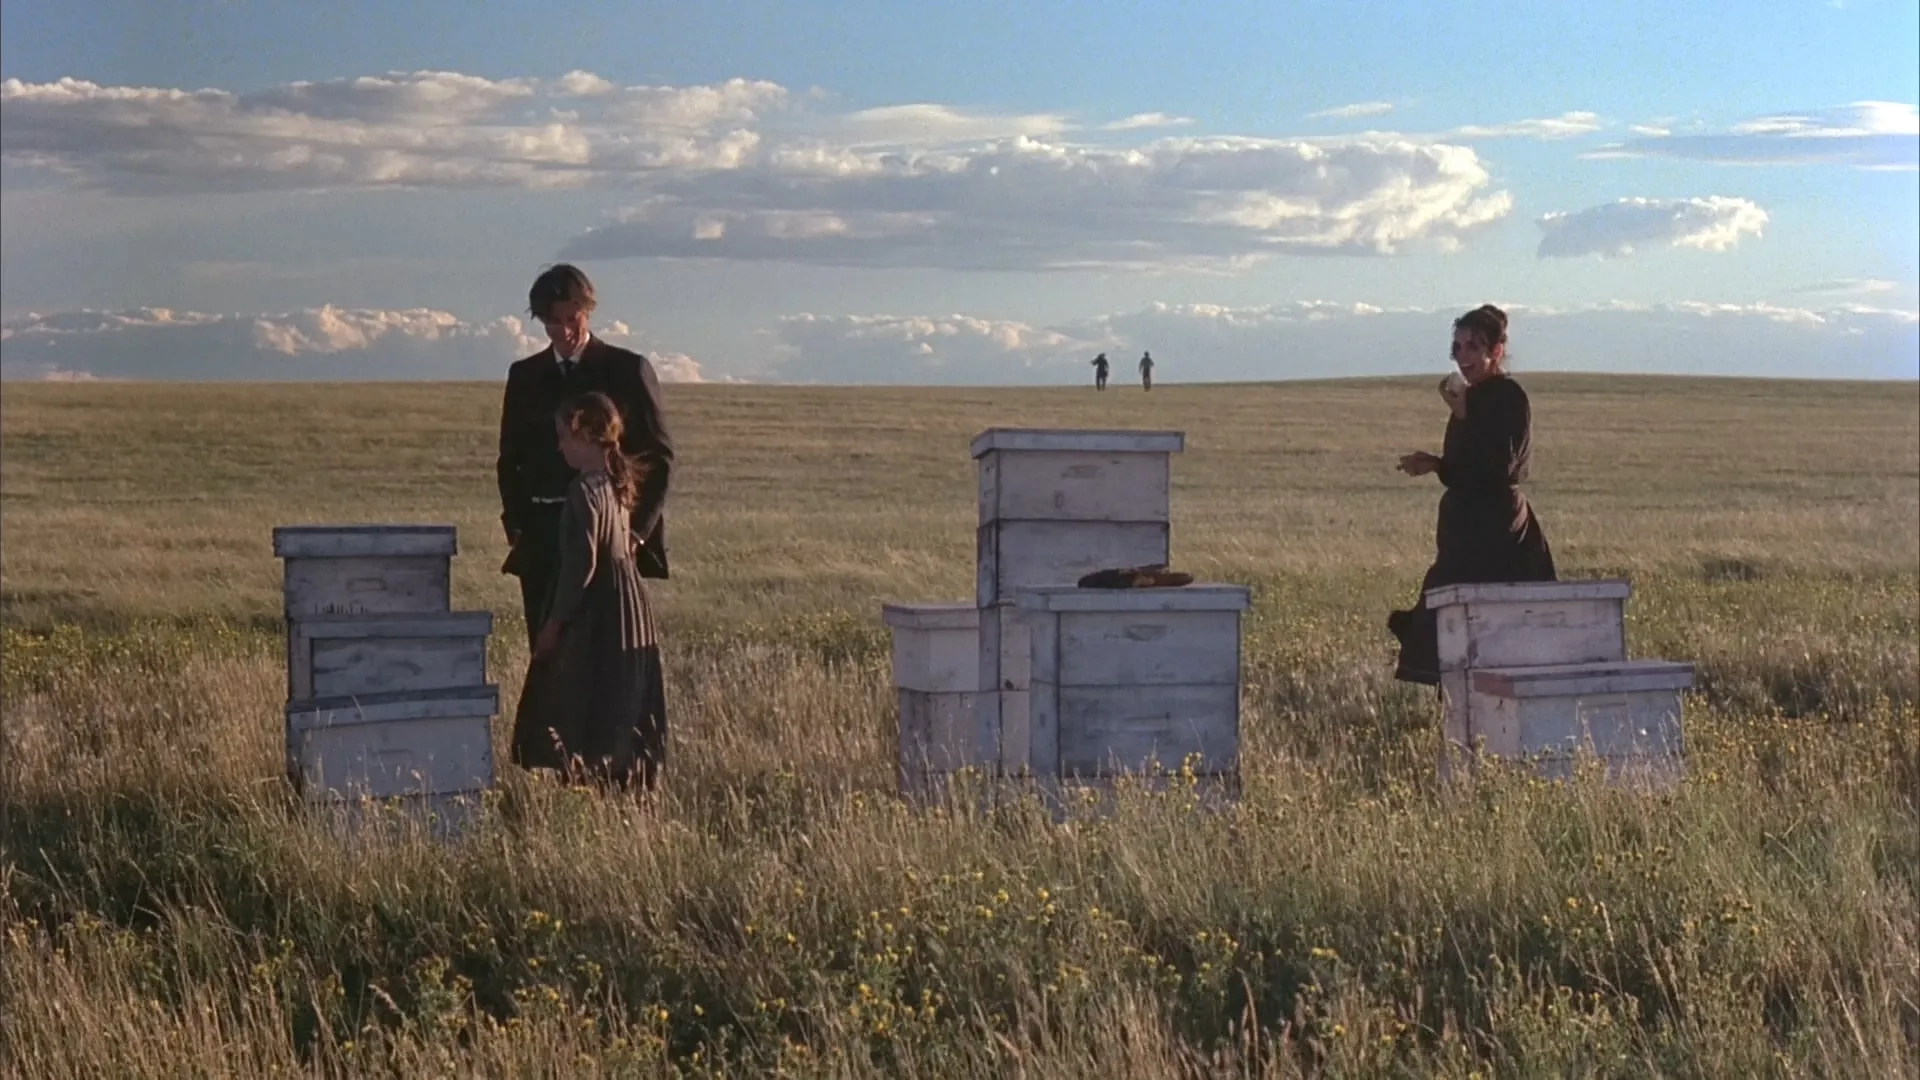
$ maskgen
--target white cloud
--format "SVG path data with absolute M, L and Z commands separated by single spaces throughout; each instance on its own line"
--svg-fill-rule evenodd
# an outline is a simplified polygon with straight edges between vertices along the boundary
M 757 146 L 758 136 L 744 126 L 785 104 L 786 92 L 775 84 L 742 80 L 697 87 L 618 87 L 582 71 L 548 83 L 527 79 L 492 80 L 442 71 L 282 85 L 246 95 L 216 89 L 184 90 L 109 86 L 68 78 L 51 83 L 0 82 L 0 154 L 9 163 L 61 172 L 83 185 L 123 193 L 400 188 L 559 188 L 626 182 L 660 169 L 692 170 L 737 167 Z
M 656 184 L 656 194 L 568 244 L 561 258 L 656 257 L 778 259 L 834 264 L 933 266 L 964 269 L 1040 269 L 1067 266 L 1168 266 L 1253 259 L 1282 254 L 1394 254 L 1424 246 L 1446 250 L 1510 212 L 1511 195 L 1490 189 L 1490 177 L 1475 152 L 1463 147 L 1390 141 L 1327 143 L 1224 138 L 1167 138 L 1133 148 L 1084 147 L 1020 137 L 966 150 L 904 154 L 822 150 L 786 155 L 769 168 Z
M 1814 112 L 1773 115 L 1739 123 L 1721 132 L 1648 134 L 1596 150 L 1586 156 L 1599 158 L 1666 157 L 1730 164 L 1765 165 L 1839 165 L 1866 169 L 1908 171 L 1920 169 L 1920 114 L 1912 103 L 1865 101 Z
M 796 316 L 783 320 L 774 332 L 777 360 L 767 374 L 778 381 L 855 383 L 1070 384 L 1091 382 L 1090 359 L 1104 350 L 1124 384 L 1142 350 L 1155 354 L 1157 383 L 1403 374 L 1445 371 L 1451 320 L 1473 302 L 1450 309 L 1388 309 L 1372 305 L 1305 301 L 1256 307 L 1156 304 L 1140 310 L 1048 326 L 973 316 Z M 1840 377 L 1920 378 L 1920 318 L 1915 313 L 1850 305 L 1818 308 L 1694 303 L 1646 304 L 1615 302 L 1568 309 L 1509 306 L 1517 372 L 1548 370 Z
M 1765 210 L 1747 199 L 1714 196 L 1703 198 L 1677 199 L 1626 198 L 1575 212 L 1555 212 L 1544 215 L 1538 222 L 1543 234 L 1537 253 L 1539 257 L 1577 257 L 1592 254 L 1608 257 L 1626 257 L 1647 246 L 1690 247 L 1719 253 L 1733 248 L 1744 234 L 1761 235 L 1769 219 Z
M 746 79 L 689 87 L 628 86 L 578 70 L 554 79 L 487 79 L 443 71 L 286 84 L 249 94 L 107 86 L 69 78 L 52 83 L 0 82 L 0 153 L 10 165 L 49 170 L 83 186 L 121 193 L 427 188 L 604 189 L 632 192 L 607 224 L 573 240 L 567 256 L 660 256 L 798 260 L 834 264 L 984 268 L 1236 266 L 1284 253 L 1394 254 L 1423 247 L 1447 250 L 1508 213 L 1512 204 L 1472 149 L 1440 139 L 1388 135 L 1303 139 L 1217 137 L 1128 140 L 1126 133 L 1184 124 L 1188 118 L 1145 112 L 1103 125 L 1081 126 L 1056 113 L 993 114 L 926 102 L 836 114 L 809 112 L 813 96 Z
M 921 103 L 864 109 L 838 118 L 830 124 L 830 137 L 840 145 L 855 147 L 880 146 L 932 146 L 1024 136 L 1041 137 L 1056 135 L 1069 129 L 1067 118 L 1054 114 L 1024 114 L 1002 115 L 971 112 L 938 104 Z
M 1796 295 L 1879 295 L 1900 291 L 1900 283 L 1888 279 L 1867 278 L 1863 279 L 1841 279 L 1811 283 L 1788 291 Z
M 1158 111 L 1135 114 L 1103 125 L 1101 130 L 1110 131 L 1130 131 L 1165 127 L 1188 126 L 1195 122 L 1194 118 L 1171 115 Z
M 238 315 L 147 308 L 108 312 L 88 310 L 26 315 L 0 324 L 0 369 L 9 378 L 91 377 L 166 380 L 354 380 L 499 378 L 509 362 L 546 347 L 531 325 L 512 315 L 477 323 L 432 309 L 374 310 L 327 306 L 291 312 Z M 643 349 L 663 381 L 701 381 L 700 365 L 686 354 Z M 627 324 L 611 320 L 595 331 L 608 341 L 639 349 L 638 337 Z
M 1582 111 L 1573 111 L 1549 118 L 1528 119 L 1493 125 L 1470 125 L 1454 128 L 1445 133 L 1445 137 L 1460 140 L 1511 138 L 1527 138 L 1554 141 L 1590 134 L 1605 127 L 1596 113 Z
M 781 319 L 772 335 L 776 343 L 773 377 L 797 382 L 978 384 L 1008 382 L 1057 382 L 1063 365 L 1085 362 L 1108 341 L 1056 330 L 1039 329 L 1021 322 L 964 316 L 833 316 L 802 314 Z
M 1392 111 L 1395 107 L 1393 103 L 1384 101 L 1371 101 L 1344 105 L 1307 114 L 1308 119 L 1346 119 L 1382 115 Z

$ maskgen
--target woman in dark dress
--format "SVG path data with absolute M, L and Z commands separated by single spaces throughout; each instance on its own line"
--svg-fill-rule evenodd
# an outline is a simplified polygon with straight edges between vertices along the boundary
M 558 567 L 545 622 L 537 635 L 515 721 L 512 755 L 517 765 L 558 770 L 569 779 L 652 789 L 664 762 L 666 733 L 664 681 L 656 626 L 647 593 L 634 561 L 634 541 L 628 522 L 642 478 L 640 466 L 620 450 L 623 420 L 609 397 L 594 391 L 565 403 L 556 414 L 560 450 L 578 474 L 570 484 L 560 523 Z
M 1425 606 L 1425 591 L 1451 584 L 1556 580 L 1549 542 L 1519 486 L 1527 478 L 1531 453 L 1531 417 L 1528 396 L 1506 370 L 1507 317 L 1499 308 L 1487 304 L 1455 320 L 1452 353 L 1460 377 L 1443 380 L 1440 393 L 1450 409 L 1442 455 L 1418 451 L 1401 457 L 1398 468 L 1410 476 L 1437 475 L 1445 489 L 1440 502 L 1436 532 L 1436 558 L 1422 580 L 1420 599 L 1412 609 L 1392 612 L 1387 625 L 1401 645 L 1395 678 L 1435 686 L 1440 680 L 1435 613 Z

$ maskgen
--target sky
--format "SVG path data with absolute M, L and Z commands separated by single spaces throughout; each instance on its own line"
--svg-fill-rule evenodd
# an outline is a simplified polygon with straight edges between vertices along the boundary
M 545 342 L 525 310 L 527 287 L 545 264 L 575 261 L 596 281 L 600 336 L 644 351 L 668 381 L 985 384 L 1083 383 L 1101 351 L 1125 378 L 1151 349 L 1158 383 L 1444 372 L 1452 317 L 1487 301 L 1510 311 L 1514 369 L 1920 379 L 1920 4 L 1914 0 L 1625 1 L 1609 4 L 1339 0 L 1183 3 L 621 2 L 246 3 L 241 0 L 11 0 L 0 8 L 0 374 L 10 379 L 494 379 Z

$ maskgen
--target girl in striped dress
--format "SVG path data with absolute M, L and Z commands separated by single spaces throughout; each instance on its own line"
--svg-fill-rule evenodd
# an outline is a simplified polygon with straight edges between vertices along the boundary
M 621 452 L 622 417 L 610 398 L 595 391 L 567 401 L 555 414 L 561 452 L 578 474 L 571 482 L 560 522 L 558 569 L 532 655 L 515 719 L 512 758 L 525 768 L 558 770 L 567 780 L 652 790 L 664 763 L 667 731 L 663 673 L 655 618 L 635 563 L 630 518 L 644 468 Z

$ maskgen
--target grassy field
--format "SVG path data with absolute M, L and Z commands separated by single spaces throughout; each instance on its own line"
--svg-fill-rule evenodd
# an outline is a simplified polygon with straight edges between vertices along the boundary
M 509 717 L 526 657 L 491 484 L 498 387 L 7 385 L 0 404 L 0 713 L 7 739 L 0 915 L 0 1072 L 20 1076 L 735 1075 L 1116 1077 L 1169 1075 L 1891 1077 L 1920 1071 L 1920 401 L 1915 386 L 1536 376 L 1536 502 L 1565 576 L 1632 575 L 1629 638 L 1634 655 L 1696 661 L 1701 685 L 1687 703 L 1692 779 L 1659 798 L 1494 771 L 1458 787 L 1436 781 L 1437 701 L 1391 679 L 1385 612 L 1409 601 L 1429 555 L 1438 485 L 1394 473 L 1398 453 L 1437 445 L 1443 415 L 1427 380 L 1092 391 L 899 391 L 670 386 L 667 402 L 683 456 L 668 519 L 675 578 L 657 589 L 669 642 L 674 741 L 669 792 L 657 808 L 551 789 L 503 765 L 497 809 L 470 842 L 437 848 L 407 839 L 348 849 L 303 821 L 281 777 L 284 681 L 271 527 L 296 522 L 437 521 L 460 526 L 454 605 L 495 609 L 494 669 Z M 1179 795 L 1131 799 L 1118 816 L 1057 827 L 1027 808 L 986 815 L 908 812 L 893 797 L 891 703 L 880 602 L 970 597 L 975 506 L 968 438 L 990 425 L 1159 427 L 1189 433 L 1174 466 L 1174 560 L 1203 577 L 1252 585 L 1244 712 L 1245 801 L 1226 814 L 1195 813 Z

